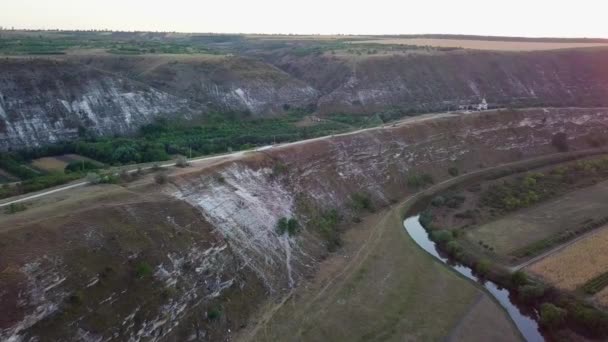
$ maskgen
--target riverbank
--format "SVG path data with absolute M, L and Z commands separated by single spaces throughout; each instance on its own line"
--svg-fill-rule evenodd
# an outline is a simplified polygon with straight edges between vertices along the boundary
M 401 227 L 404 212 L 413 201 L 407 200 L 366 217 L 361 223 L 353 225 L 344 235 L 344 247 L 320 264 L 318 275 L 292 292 L 287 299 L 266 308 L 265 312 L 272 312 L 270 316 L 260 315 L 262 319 L 246 333 L 238 336 L 244 340 L 266 341 L 281 340 L 288 341 L 297 340 L 316 341 L 320 340 L 343 341 L 374 340 L 440 340 L 450 337 L 457 341 L 464 331 L 471 333 L 466 337 L 478 340 L 511 341 L 519 339 L 516 330 L 504 312 L 496 304 L 488 305 L 489 296 L 480 289 L 427 256 L 424 251 L 420 250 Z M 471 317 L 480 317 L 472 321 Z
M 524 311 L 539 313 L 538 319 L 542 326 L 544 335 L 550 338 L 580 338 L 584 336 L 588 338 L 604 338 L 607 333 L 608 315 L 572 294 L 557 290 L 550 285 L 528 276 L 522 272 L 513 272 L 495 259 L 490 261 L 484 253 L 480 253 L 477 248 L 469 248 L 471 243 L 463 242 L 463 234 L 456 230 L 438 230 L 430 224 L 431 218 L 422 216 L 421 222 L 429 233 L 431 239 L 437 244 L 438 248 L 444 256 L 453 262 L 461 263 L 472 270 L 476 278 L 488 280 L 510 290 L 515 304 Z M 590 156 L 584 153 L 563 158 L 548 158 L 539 163 L 535 161 L 523 161 L 520 166 L 512 168 L 503 168 L 498 174 L 505 176 L 510 172 L 515 173 L 566 161 Z M 410 210 L 406 216 L 410 216 L 416 213 L 424 213 L 425 207 L 429 206 L 431 196 L 444 194 L 452 187 L 444 187 L 443 191 L 429 191 L 424 198 L 419 199 L 418 203 L 412 206 L 416 210 Z M 491 170 L 486 170 L 478 175 L 458 184 L 468 186 L 475 183 L 475 180 L 490 179 L 498 173 Z

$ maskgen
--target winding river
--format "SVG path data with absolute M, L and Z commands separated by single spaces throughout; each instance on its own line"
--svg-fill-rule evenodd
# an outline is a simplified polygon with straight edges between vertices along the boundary
M 480 283 L 500 304 L 504 308 L 526 340 L 530 342 L 537 342 L 545 341 L 539 330 L 538 324 L 536 320 L 523 313 L 510 299 L 508 290 L 500 287 L 495 283 L 488 281 L 481 281 L 478 277 L 474 275 L 472 269 L 463 265 L 450 263 L 448 259 L 440 255 L 436 247 L 435 243 L 431 241 L 428 234 L 419 221 L 419 216 L 414 216 L 407 218 L 404 222 L 404 227 L 413 240 L 422 248 L 427 252 L 462 275 L 471 280 Z

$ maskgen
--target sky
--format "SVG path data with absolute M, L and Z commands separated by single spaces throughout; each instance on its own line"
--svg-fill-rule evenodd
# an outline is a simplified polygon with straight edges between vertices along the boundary
M 435 33 L 492 35 L 535 37 L 583 37 L 608 38 L 608 1 L 604 0 L 385 0 L 304 0 L 298 1 L 278 0 L 98 0 L 0 0 L 0 26 L 7 28 L 48 29 L 98 29 L 154 31 L 240 33 L 327 34 L 422 34 Z

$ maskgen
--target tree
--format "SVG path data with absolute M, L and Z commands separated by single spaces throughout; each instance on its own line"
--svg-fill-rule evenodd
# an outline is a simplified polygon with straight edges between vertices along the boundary
M 550 303 L 542 303 L 540 311 L 540 321 L 541 325 L 547 328 L 551 329 L 555 329 L 564 324 L 567 314 L 566 310 L 555 305 Z
M 515 271 L 511 276 L 511 283 L 515 286 L 520 286 L 524 285 L 528 283 L 528 279 L 526 274 L 524 272 L 520 271 Z
M 535 285 L 523 285 L 518 288 L 518 296 L 522 301 L 527 302 L 533 302 L 538 300 L 545 295 L 545 287 L 540 284 Z
M 297 220 L 293 218 L 288 219 L 285 217 L 283 217 L 278 220 L 276 227 L 276 230 L 279 235 L 283 235 L 287 233 L 291 236 L 295 235 L 299 230 L 300 226 Z
M 117 161 L 124 164 L 132 162 L 138 162 L 141 160 L 141 156 L 135 148 L 131 146 L 120 146 L 112 153 L 112 157 L 113 161 Z
M 485 259 L 478 261 L 475 265 L 475 270 L 478 274 L 482 276 L 482 277 L 487 275 L 491 269 L 492 266 L 490 261 L 486 259 Z

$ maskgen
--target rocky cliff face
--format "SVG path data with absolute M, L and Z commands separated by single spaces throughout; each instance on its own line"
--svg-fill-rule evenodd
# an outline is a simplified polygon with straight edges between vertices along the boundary
M 594 144 L 592 137 L 608 134 L 608 109 L 541 109 L 529 111 L 506 111 L 421 118 L 396 126 L 343 135 L 251 153 L 241 159 L 173 177 L 168 186 L 106 191 L 105 196 L 72 203 L 59 202 L 63 209 L 39 208 L 3 220 L 0 237 L 0 340 L 41 340 L 181 340 L 194 339 L 223 340 L 247 323 L 249 316 L 262 301 L 301 283 L 327 252 L 318 218 L 333 207 L 344 218 L 342 228 L 348 228 L 349 219 L 362 213 L 353 210 L 352 201 L 354 193 L 368 193 L 376 208 L 380 208 L 416 191 L 408 187 L 407 176 L 428 172 L 438 181 L 448 178 L 447 168 L 454 166 L 465 172 L 502 163 L 555 152 L 550 140 L 556 132 L 566 132 L 571 149 L 582 149 Z M 293 236 L 277 234 L 276 225 L 282 217 L 298 219 L 302 230 Z
M 316 89 L 271 65 L 254 59 L 228 55 L 203 55 L 201 56 L 139 56 L 74 57 L 70 59 L 92 67 L 112 71 L 192 101 L 202 106 L 201 111 L 234 112 L 246 112 L 259 117 L 283 114 L 286 108 L 312 108 L 320 95 Z
M 186 118 L 192 118 L 193 108 L 188 101 L 139 83 L 115 75 L 70 63 L 45 60 L 7 60 L 0 61 L 0 149 L 38 146 L 77 137 L 80 128 L 104 135 L 133 133 L 140 125 L 152 122 L 156 117 L 163 116 Z
M 204 217 L 228 240 L 246 264 L 272 289 L 291 286 L 298 283 L 307 268 L 321 252 L 311 252 L 311 246 L 327 243 L 307 235 L 296 238 L 276 235 L 276 224 L 281 217 L 296 218 L 310 229 L 305 232 L 315 236 L 315 221 L 324 211 L 334 208 L 347 217 L 358 214 L 352 210 L 353 196 L 358 193 L 368 194 L 376 205 L 384 206 L 415 190 L 407 187 L 407 177 L 412 174 L 429 173 L 437 180 L 448 178 L 448 168 L 455 166 L 462 172 L 470 172 L 483 167 L 554 152 L 555 148 L 551 143 L 554 134 L 563 131 L 568 135 L 572 148 L 588 148 L 595 143 L 592 138 L 608 133 L 608 109 L 579 110 L 575 109 L 552 109 L 554 110 L 511 111 L 455 116 L 446 115 L 398 127 L 373 130 L 313 141 L 270 150 L 261 156 L 228 165 L 216 171 L 221 177 L 196 174 L 175 179 L 175 189 L 167 193 L 199 209 Z
M 531 52 L 525 53 L 458 52 L 428 56 L 424 55 L 400 56 L 378 56 L 353 61 L 350 65 L 351 72 L 342 83 L 322 96 L 318 103 L 319 111 L 327 113 L 331 112 L 366 113 L 392 110 L 403 111 L 432 111 L 455 110 L 462 106 L 475 105 L 486 99 L 493 106 L 499 107 L 572 106 L 586 107 L 607 105 L 608 85 L 608 73 L 604 62 L 608 56 L 608 50 Z M 341 65 L 340 60 L 333 63 Z
M 41 145 L 76 137 L 79 126 L 101 134 L 126 134 L 160 116 L 189 118 L 211 112 L 247 112 L 256 117 L 280 115 L 290 108 L 316 109 L 320 114 L 334 113 L 369 114 L 381 112 L 413 113 L 452 110 L 478 104 L 485 98 L 491 106 L 500 107 L 574 106 L 589 107 L 608 105 L 608 71 L 605 67 L 608 51 L 603 49 L 515 53 L 455 51 L 447 53 L 400 55 L 376 55 L 351 57 L 324 55 L 297 56 L 286 52 L 258 54 L 248 57 L 227 55 L 87 56 L 64 56 L 54 60 L 34 59 L 7 59 L 0 62 L 0 149 L 18 148 Z

